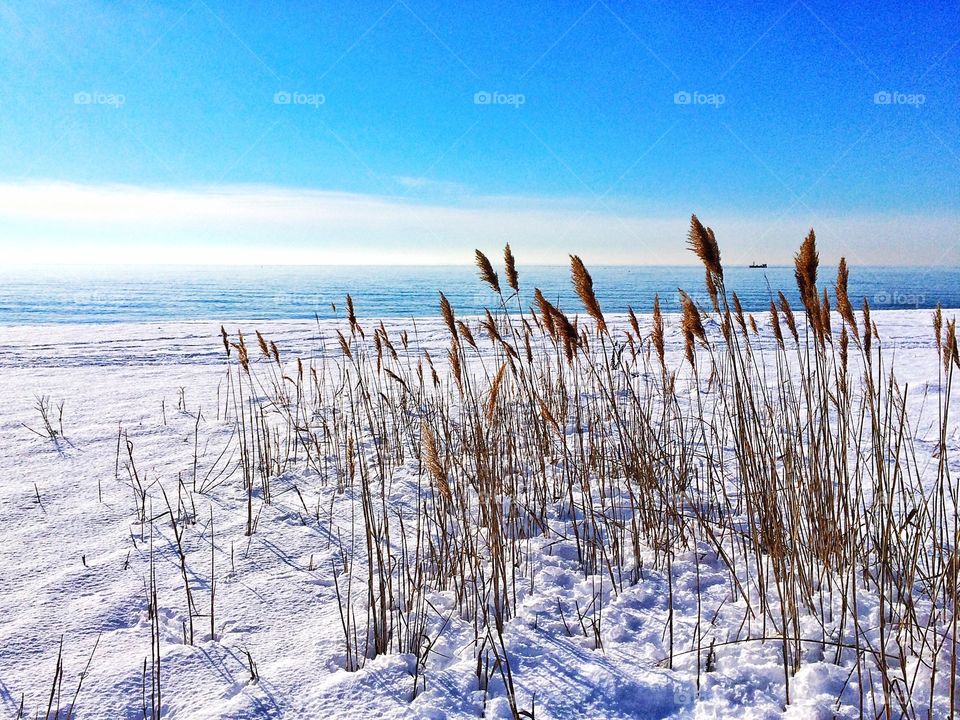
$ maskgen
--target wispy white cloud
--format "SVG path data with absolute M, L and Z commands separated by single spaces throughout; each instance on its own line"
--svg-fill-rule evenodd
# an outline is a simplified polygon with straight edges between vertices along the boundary
M 591 264 L 663 264 L 692 262 L 684 242 L 688 220 L 685 215 L 591 208 L 589 200 L 497 197 L 459 199 L 456 205 L 418 203 L 402 198 L 266 186 L 223 186 L 180 189 L 116 185 L 81 185 L 52 182 L 0 183 L 0 249 L 6 263 L 69 263 L 294 264 L 466 264 L 477 246 L 494 254 L 509 240 L 521 263 L 566 263 L 568 253 L 579 253 Z M 758 260 L 774 263 L 788 262 L 810 225 L 817 228 L 823 262 L 835 262 L 843 253 L 855 264 L 959 264 L 960 250 L 956 244 L 957 216 L 859 214 L 767 216 L 694 208 L 717 231 L 725 261 L 738 264 Z
M 447 195 L 462 195 L 469 192 L 469 188 L 465 185 L 460 183 L 447 181 L 442 181 L 424 177 L 399 175 L 391 177 L 393 181 L 403 188 L 418 191 L 427 191 Z

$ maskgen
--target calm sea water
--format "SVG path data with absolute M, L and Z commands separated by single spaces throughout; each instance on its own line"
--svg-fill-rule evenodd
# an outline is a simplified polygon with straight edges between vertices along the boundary
M 425 267 L 270 266 L 266 267 L 171 267 L 134 267 L 8 268 L 0 271 L 0 324 L 89 323 L 172 320 L 291 319 L 336 316 L 333 303 L 341 313 L 346 293 L 352 294 L 358 315 L 367 317 L 436 316 L 439 289 L 447 295 L 459 315 L 477 314 L 497 299 L 478 279 L 474 268 L 465 266 Z M 867 297 L 875 309 L 932 308 L 938 301 L 948 308 L 960 308 L 960 268 L 856 268 L 851 268 L 850 295 L 855 298 Z M 590 268 L 600 302 L 606 312 L 622 312 L 632 305 L 637 312 L 650 310 L 655 293 L 659 293 L 665 310 L 678 308 L 678 287 L 705 302 L 703 272 L 701 267 L 620 266 Z M 766 310 L 771 294 L 782 288 L 793 301 L 797 300 L 792 267 L 751 268 L 726 268 L 727 289 L 736 290 L 748 311 Z M 531 303 L 534 286 L 569 311 L 581 310 L 572 290 L 567 267 L 522 267 L 519 272 L 524 307 Z M 834 269 L 821 269 L 820 281 L 829 287 L 835 280 Z

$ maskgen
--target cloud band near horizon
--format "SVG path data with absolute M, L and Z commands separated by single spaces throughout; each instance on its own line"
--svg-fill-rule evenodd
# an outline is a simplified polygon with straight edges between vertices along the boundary
M 698 207 L 674 214 L 592 206 L 589 200 L 503 197 L 477 197 L 451 204 L 415 202 L 405 198 L 269 186 L 230 185 L 183 188 L 33 182 L 0 184 L 0 249 L 7 264 L 470 264 L 475 247 L 495 254 L 509 241 L 521 264 L 565 264 L 570 253 L 580 254 L 592 265 L 695 263 L 684 243 L 691 210 L 716 230 L 725 263 L 744 264 L 754 261 L 787 264 L 810 226 L 816 228 L 822 262 L 833 263 L 842 255 L 857 265 L 959 265 L 956 215 L 803 212 L 734 214 Z

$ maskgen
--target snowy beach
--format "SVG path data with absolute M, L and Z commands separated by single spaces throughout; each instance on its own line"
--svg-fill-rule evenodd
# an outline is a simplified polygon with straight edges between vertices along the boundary
M 163 715 L 172 718 L 326 717 L 510 717 L 504 681 L 493 672 L 486 693 L 479 688 L 476 628 L 456 611 L 453 591 L 426 590 L 423 631 L 430 644 L 420 669 L 410 653 L 384 653 L 347 672 L 342 617 L 343 551 L 364 553 L 360 494 L 295 456 L 271 482 L 269 503 L 255 495 L 256 531 L 247 535 L 247 494 L 237 468 L 236 428 L 226 403 L 228 363 L 217 322 L 0 327 L 2 478 L 0 491 L 0 700 L 4 715 L 30 717 L 48 707 L 62 638 L 62 685 L 53 706 L 69 707 L 86 664 L 74 714 L 84 718 L 140 717 L 149 699 L 152 658 L 159 659 Z M 516 608 L 502 635 L 518 697 L 538 718 L 775 717 L 784 713 L 783 662 L 777 642 L 734 642 L 744 617 L 719 558 L 701 545 L 673 557 L 672 610 L 676 643 L 673 669 L 667 668 L 668 580 L 648 556 L 639 581 L 612 589 L 604 571 L 584 572 L 568 529 L 554 507 L 549 528 L 525 540 L 525 565 L 519 569 Z M 911 408 L 936 406 L 939 361 L 929 311 L 875 312 L 885 357 L 911 389 Z M 803 666 L 794 676 L 788 717 L 856 717 L 859 713 L 850 666 L 807 647 Z M 249 341 L 257 328 L 280 349 L 282 374 L 294 376 L 297 356 L 313 367 L 340 361 L 337 330 L 349 335 L 350 324 L 345 320 L 224 324 L 231 336 L 240 328 Z M 415 519 L 424 485 L 415 457 L 390 473 L 387 509 Z M 389 334 L 408 328 L 413 359 L 427 350 L 441 368 L 449 333 L 440 319 L 386 323 Z M 689 644 L 698 627 L 716 644 L 710 672 L 697 672 L 697 654 Z M 667 317 L 667 365 L 683 364 L 683 343 L 675 317 Z M 918 451 L 931 457 L 937 429 L 920 421 L 916 428 Z M 495 372 L 494 351 L 471 319 L 478 341 L 477 364 Z M 36 404 L 47 396 L 56 437 L 46 437 Z M 133 472 L 146 490 L 146 522 L 137 521 Z M 156 631 L 148 612 L 152 556 L 158 609 Z M 875 597 L 860 597 L 864 622 L 877 612 Z M 251 363 L 262 378 L 272 362 L 262 357 Z M 188 612 L 183 577 L 190 588 L 193 619 Z M 209 616 L 212 577 L 215 583 L 213 624 Z M 629 328 L 626 317 L 616 316 L 610 325 Z M 642 334 L 649 332 L 649 316 L 640 318 Z M 186 558 L 182 571 L 177 536 Z

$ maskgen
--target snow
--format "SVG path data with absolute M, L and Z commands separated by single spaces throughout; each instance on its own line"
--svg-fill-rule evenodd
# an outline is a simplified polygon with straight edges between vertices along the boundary
M 237 476 L 207 493 L 180 498 L 196 517 L 184 530 L 190 586 L 201 613 L 210 599 L 211 539 L 216 587 L 214 637 L 207 618 L 198 618 L 194 645 L 183 642 L 187 612 L 174 535 L 168 518 L 147 525 L 135 521 L 135 500 L 125 468 L 125 447 L 117 460 L 118 428 L 126 432 L 143 484 L 161 483 L 176 508 L 179 476 L 189 488 L 193 480 L 194 430 L 198 426 L 199 476 L 207 474 L 230 437 L 231 424 L 218 419 L 227 368 L 216 322 L 126 324 L 0 327 L 0 715 L 16 718 L 23 697 L 24 718 L 46 712 L 62 637 L 64 673 L 59 707 L 63 718 L 96 643 L 74 712 L 78 718 L 141 718 L 144 663 L 151 655 L 151 623 L 146 605 L 152 541 L 158 588 L 163 716 L 168 718 L 511 717 L 503 682 L 494 673 L 487 694 L 478 687 L 473 626 L 457 618 L 450 593 L 429 593 L 428 635 L 437 638 L 427 660 L 426 687 L 415 690 L 413 656 L 381 654 L 353 673 L 345 671 L 343 635 L 332 568 L 339 559 L 334 537 L 350 538 L 352 491 L 342 494 L 305 466 L 274 479 L 273 503 L 262 506 L 255 534 L 245 536 L 246 495 Z M 538 718 L 856 717 L 858 696 L 848 668 L 811 656 L 792 680 L 793 703 L 784 709 L 782 660 L 777 643 L 745 642 L 717 649 L 717 671 L 698 676 L 695 655 L 678 656 L 673 669 L 666 667 L 667 577 L 648 567 L 640 582 L 615 595 L 603 576 L 584 577 L 571 541 L 543 538 L 531 544 L 531 575 L 504 636 L 516 683 Z M 692 552 L 675 560 L 673 592 L 678 637 L 689 637 L 699 614 L 733 630 L 743 619 L 718 558 Z M 928 310 L 875 312 L 885 351 L 920 407 L 924 387 L 936 394 L 938 362 Z M 256 327 L 279 346 L 284 357 L 339 357 L 335 329 L 346 329 L 345 321 L 226 323 L 252 337 Z M 36 396 L 63 402 L 64 437 L 55 442 L 30 431 L 39 427 Z M 438 320 L 417 320 L 418 340 L 438 358 L 446 351 L 446 330 Z M 601 649 L 575 619 L 599 591 L 602 600 Z M 391 502 L 416 508 L 417 473 L 407 468 L 397 471 Z M 671 361 L 679 365 L 680 338 L 674 329 L 668 338 Z M 166 510 L 157 485 L 151 491 L 153 517 Z M 936 430 L 919 425 L 920 438 L 935 442 Z M 257 678 L 252 678 L 247 653 L 255 661 Z M 865 615 L 875 609 L 862 598 Z M 394 320 L 387 329 L 411 324 Z

